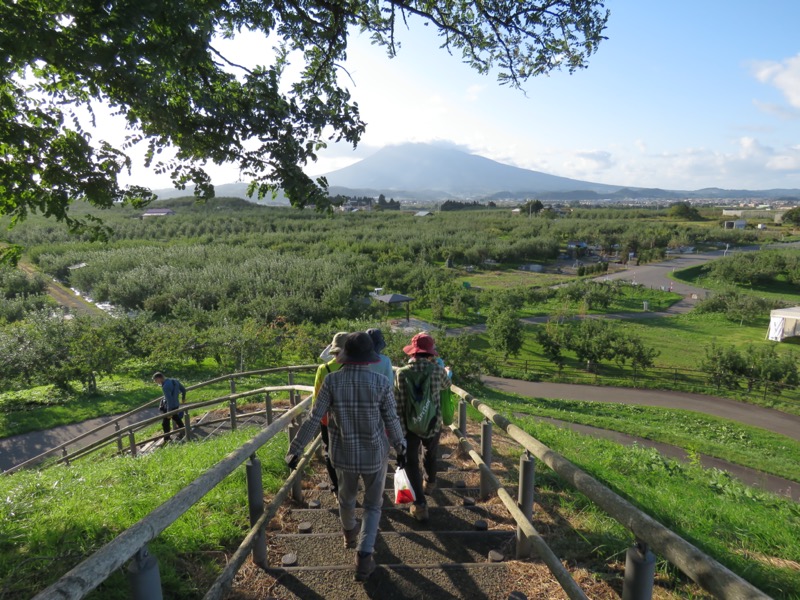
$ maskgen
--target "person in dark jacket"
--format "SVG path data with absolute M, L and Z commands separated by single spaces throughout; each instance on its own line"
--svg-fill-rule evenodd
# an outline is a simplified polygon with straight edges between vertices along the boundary
M 181 402 L 185 403 L 186 399 L 186 389 L 179 380 L 172 378 L 167 378 L 160 372 L 156 372 L 153 376 L 153 381 L 161 386 L 164 396 L 159 407 L 160 412 L 165 413 L 178 409 Z M 182 440 L 184 436 L 185 426 L 183 420 L 183 411 L 172 415 L 171 417 L 165 417 L 162 421 L 162 429 L 166 435 L 164 439 L 166 443 L 170 441 L 171 421 L 174 421 L 176 431 L 181 430 L 178 434 L 178 440 Z M 179 402 L 179 394 L 182 398 Z

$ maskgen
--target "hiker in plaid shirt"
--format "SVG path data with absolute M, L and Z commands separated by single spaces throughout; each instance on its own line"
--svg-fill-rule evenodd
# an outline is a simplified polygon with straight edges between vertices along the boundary
M 347 334 L 343 349 L 335 359 L 342 364 L 341 369 L 326 375 L 309 418 L 304 422 L 290 446 L 286 461 L 290 468 L 295 468 L 303 449 L 315 435 L 322 415 L 329 414 L 328 427 L 331 461 L 336 470 L 339 485 L 338 498 L 345 548 L 357 546 L 356 565 L 356 579 L 362 581 L 367 579 L 376 568 L 373 553 L 381 511 L 388 464 L 389 443 L 396 449 L 398 467 L 405 465 L 405 442 L 402 426 L 397 415 L 391 382 L 383 375 L 369 371 L 369 365 L 380 361 L 369 335 L 363 332 Z M 355 507 L 359 478 L 364 481 L 363 521 L 359 529 L 355 517 Z
M 425 494 L 433 491 L 436 486 L 436 465 L 438 448 L 442 425 L 441 407 L 440 400 L 442 390 L 449 389 L 450 382 L 446 369 L 430 359 L 438 355 L 433 338 L 428 333 L 420 333 L 413 337 L 410 344 L 404 347 L 404 351 L 410 358 L 407 365 L 396 371 L 395 394 L 398 414 L 406 434 L 407 452 L 407 464 L 406 471 L 415 494 L 416 499 L 410 510 L 411 515 L 419 521 L 426 521 L 429 517 Z M 435 418 L 430 422 L 427 435 L 422 436 L 408 430 L 405 407 L 409 400 L 406 381 L 408 371 L 418 372 L 431 370 L 430 383 L 430 398 L 435 400 L 436 412 Z M 423 448 L 423 464 L 426 480 L 424 484 L 420 466 L 420 448 Z

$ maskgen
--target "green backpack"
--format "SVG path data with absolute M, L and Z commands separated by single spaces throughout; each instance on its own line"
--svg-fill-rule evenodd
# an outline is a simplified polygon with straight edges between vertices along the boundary
M 423 438 L 429 438 L 432 434 L 436 424 L 438 397 L 435 402 L 431 395 L 431 377 L 435 366 L 431 364 L 424 371 L 417 371 L 410 369 L 403 369 L 404 378 L 407 394 L 407 400 L 404 407 L 404 414 L 407 430 Z

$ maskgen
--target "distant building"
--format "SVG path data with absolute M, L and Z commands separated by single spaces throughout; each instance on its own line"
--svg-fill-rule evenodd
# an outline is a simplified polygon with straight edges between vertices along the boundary
M 511 211 L 513 215 L 521 215 L 521 209 L 519 208 L 514 208 L 516 209 L 512 209 L 512 211 Z
M 530 272 L 534 272 L 538 273 L 543 271 L 543 266 L 540 264 L 530 263 L 532 264 L 524 264 L 519 266 L 519 270 Z
M 174 210 L 167 208 L 151 208 L 146 210 L 141 216 L 144 217 L 156 217 L 171 216 L 176 214 Z
M 426 217 L 433 216 L 433 213 L 429 211 L 420 211 L 416 213 L 413 215 L 416 217 Z
M 746 220 L 742 220 L 726 221 L 724 223 L 724 229 L 745 229 L 746 225 Z

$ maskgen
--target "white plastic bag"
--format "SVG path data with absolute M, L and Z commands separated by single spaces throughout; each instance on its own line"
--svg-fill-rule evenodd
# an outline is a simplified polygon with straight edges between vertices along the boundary
M 416 500 L 414 492 L 407 475 L 405 469 L 398 468 L 395 473 L 394 477 L 395 497 L 395 504 L 406 504 L 414 502 Z

